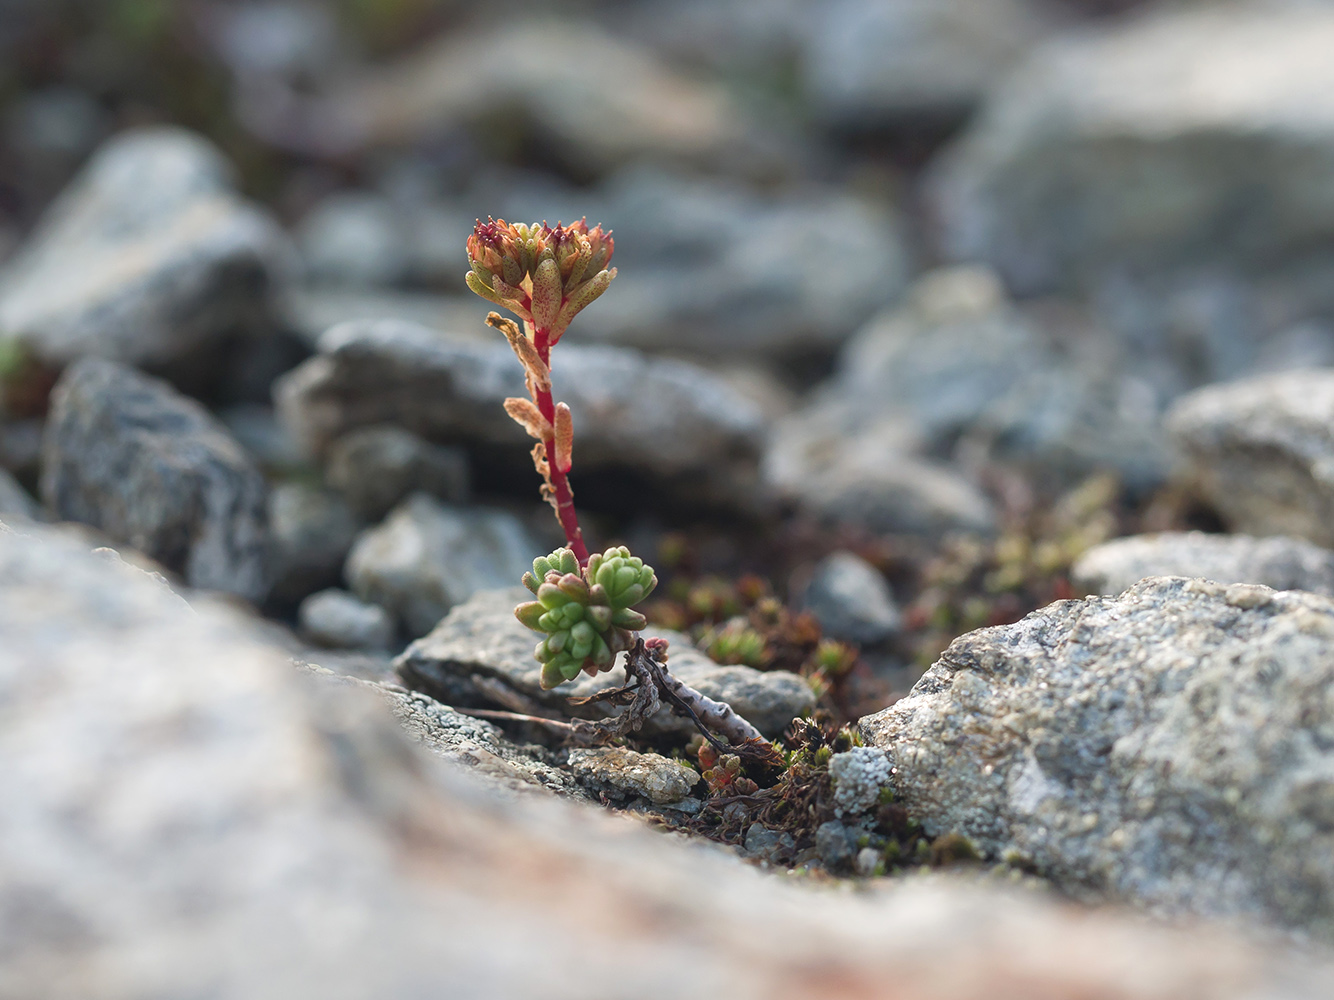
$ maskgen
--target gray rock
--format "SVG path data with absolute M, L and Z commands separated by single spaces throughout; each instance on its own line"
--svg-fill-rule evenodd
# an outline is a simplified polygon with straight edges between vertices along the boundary
M 504 743 L 490 727 L 413 696 L 377 689 L 434 756 L 415 750 L 364 685 L 316 684 L 218 608 L 186 613 L 163 591 L 42 532 L 30 538 L 0 531 L 0 690 L 7 717 L 0 741 L 0 929 L 5 993 L 18 997 L 80 996 L 91 1000 L 198 995 L 202 985 L 217 1000 L 437 996 L 537 999 L 632 995 L 647 1000 L 672 1000 L 706 982 L 726 982 L 737 1000 L 782 996 L 830 982 L 926 984 L 918 993 L 943 1000 L 987 995 L 1022 962 L 1024 989 L 1040 995 L 1112 995 L 1128 1000 L 1183 996 L 1315 1000 L 1326 995 L 1332 969 L 1318 950 L 1297 954 L 1223 930 L 1165 928 L 1098 911 L 1071 920 L 1068 905 L 956 881 L 911 878 L 877 894 L 812 893 L 752 871 L 736 859 L 543 794 L 497 796 L 498 757 L 517 785 L 545 784 L 537 760 Z M 615 949 L 600 935 L 551 933 L 559 927 L 615 927 Z M 467 774 L 437 757 L 477 758 Z M 662 969 L 691 968 L 689 988 Z
M 1163 480 L 1168 464 L 1159 421 L 1158 393 L 1148 383 L 1125 372 L 1117 341 L 1074 310 L 1039 309 L 1009 302 L 995 274 L 984 268 L 959 267 L 929 272 L 913 286 L 904 304 L 874 319 L 844 346 L 834 377 L 817 391 L 809 405 L 779 424 L 771 438 L 765 467 L 784 492 L 832 489 L 818 482 L 832 473 L 835 481 L 853 482 L 858 470 L 893 465 L 895 452 L 930 459 L 953 453 L 1024 466 L 1038 478 L 1067 488 L 1096 471 L 1114 468 L 1126 482 L 1143 490 Z
M 1334 11 L 1322 4 L 1181 5 L 1060 38 L 1038 52 L 1002 86 L 961 140 L 937 163 L 931 185 L 947 251 L 957 259 L 989 261 L 1021 292 L 1096 284 L 1116 272 L 1145 276 L 1213 267 L 1244 274 L 1318 264 L 1328 282 L 1329 262 L 1324 246 L 1334 230 L 1334 204 L 1327 195 L 1334 176 L 1334 64 L 1325 56 L 1334 42 Z
M 467 455 L 462 449 L 432 444 L 409 431 L 391 424 L 355 429 L 330 445 L 324 474 L 329 485 L 340 492 L 358 515 L 368 520 L 378 520 L 409 494 L 420 491 L 453 503 L 465 503 L 471 490 Z
M 0 516 L 13 521 L 32 521 L 40 519 L 40 511 L 37 503 L 6 469 L 0 466 Z
M 298 621 L 303 635 L 318 645 L 331 648 L 380 650 L 387 649 L 392 645 L 395 634 L 394 622 L 388 613 L 378 605 L 366 603 L 346 591 L 332 588 L 314 593 L 302 601 L 298 609 Z
M 576 778 L 588 788 L 607 793 L 619 798 L 629 795 L 643 796 L 656 805 L 674 804 L 684 799 L 699 781 L 699 774 L 690 768 L 655 753 L 639 753 L 623 748 L 572 749 L 569 754 L 569 765 Z
M 819 563 L 805 592 L 803 602 L 805 609 L 814 614 L 826 634 L 836 639 L 869 644 L 883 641 L 898 631 L 901 626 L 901 615 L 884 578 L 873 566 L 851 552 L 839 551 L 828 556 Z
M 830 759 L 829 768 L 836 817 L 855 817 L 868 812 L 879 804 L 882 791 L 889 786 L 892 770 L 891 760 L 884 751 L 875 747 L 860 746 L 843 753 L 836 754 Z
M 525 395 L 522 367 L 499 335 L 486 343 L 451 337 L 404 322 L 348 323 L 330 330 L 320 341 L 320 353 L 284 377 L 274 388 L 280 414 L 295 436 L 315 452 L 324 453 L 335 438 L 359 428 L 391 422 L 431 440 L 507 447 L 523 462 L 532 443 L 503 410 L 504 398 Z M 764 419 L 761 409 L 705 370 L 683 361 L 647 358 L 630 349 L 562 344 L 555 376 L 557 397 L 569 403 L 576 431 L 575 462 L 581 472 L 612 466 L 635 469 L 661 480 L 679 479 L 698 500 L 724 497 L 734 503 L 754 503 L 754 476 Z
M 412 644 L 395 662 L 404 683 L 454 705 L 479 706 L 493 703 L 488 691 L 496 684 L 532 703 L 595 719 L 611 712 L 602 704 L 573 709 L 565 701 L 569 696 L 585 696 L 626 683 L 620 666 L 592 678 L 585 675 L 554 690 L 543 690 L 540 685 L 540 666 L 532 655 L 538 637 L 514 618 L 514 607 L 532 596 L 522 587 L 482 592 L 454 609 L 430 634 Z M 785 671 L 761 672 L 742 666 L 719 666 L 694 648 L 687 637 L 668 630 L 646 629 L 644 636 L 658 635 L 669 640 L 671 672 L 706 696 L 728 702 L 736 711 L 766 734 L 777 736 L 796 717 L 806 714 L 814 707 L 814 694 L 803 679 Z M 645 732 L 681 734 L 693 732 L 693 725 L 663 708 L 649 720 Z
M 541 747 L 516 744 L 505 737 L 497 727 L 485 721 L 462 714 L 419 692 L 407 690 L 396 684 L 337 676 L 312 666 L 310 671 L 324 680 L 379 696 L 411 740 L 435 756 L 466 768 L 486 778 L 489 786 L 518 791 L 530 791 L 537 788 L 578 799 L 588 798 L 573 776 L 553 763 L 552 752 Z
M 285 318 L 302 341 L 313 350 L 317 348 L 321 336 L 333 327 L 351 321 L 379 321 L 389 319 L 406 322 L 479 342 L 494 342 L 495 331 L 485 325 L 485 317 L 495 306 L 475 296 L 469 298 L 383 288 L 369 289 L 316 286 L 288 289 L 283 300 Z M 465 226 L 458 241 L 463 241 L 471 230 Z
M 388 199 L 367 193 L 342 192 L 325 199 L 303 219 L 296 235 L 307 277 L 313 281 L 353 287 L 391 284 L 402 279 L 408 268 L 408 253 L 402 238 L 401 221 Z
M 784 863 L 792 857 L 795 852 L 795 839 L 791 833 L 771 830 L 756 822 L 749 827 L 744 841 L 743 852 L 745 857 L 774 864 Z
M 640 167 L 620 174 L 595 191 L 557 194 L 545 190 L 508 195 L 507 218 L 582 217 L 615 226 L 617 279 L 595 308 L 584 311 L 570 329 L 570 341 L 597 341 L 672 353 L 759 358 L 791 356 L 802 358 L 834 349 L 879 308 L 893 300 L 906 284 L 911 262 L 902 223 L 891 206 L 844 191 L 811 185 L 764 197 L 734 182 L 677 176 Z M 812 261 L 838 260 L 836 267 L 812 266 Z
M 232 435 L 262 469 L 271 474 L 281 477 L 300 477 L 311 473 L 311 460 L 277 419 L 271 406 L 253 403 L 243 403 L 226 407 L 216 414 Z
M 48 365 L 61 366 L 88 354 L 139 366 L 208 368 L 215 363 L 213 349 L 225 335 L 272 326 L 271 287 L 285 271 L 287 246 L 281 230 L 267 215 L 240 199 L 231 185 L 229 168 L 218 151 L 200 137 L 175 127 L 129 131 L 110 140 L 46 214 L 32 237 L 0 277 L 0 329 Z
M 500 509 L 451 507 L 423 494 L 415 494 L 402 503 L 383 523 L 360 534 L 347 560 L 345 571 L 349 587 L 361 598 L 381 606 L 393 614 L 412 637 L 429 632 L 451 608 L 481 590 L 509 585 L 531 569 L 533 559 L 545 551 L 515 516 Z
M 816 850 L 822 862 L 832 871 L 837 871 L 851 864 L 857 851 L 856 836 L 848 827 L 838 821 L 829 821 L 820 825 L 816 831 Z
M 1188 476 L 1235 532 L 1257 535 L 1296 535 L 1326 547 L 1334 546 L 1334 369 L 1268 375 L 1198 390 L 1179 400 L 1168 413 L 1165 426 L 1186 460 Z
M 178 394 L 166 384 L 109 361 L 88 358 L 69 367 L 54 390 L 44 439 L 41 488 L 44 501 L 57 517 L 91 524 L 118 542 L 130 544 L 182 576 L 190 586 L 229 592 L 257 601 L 267 593 L 267 486 L 259 473 L 222 425 L 197 403 Z
M 1117 539 L 1089 549 L 1072 567 L 1072 582 L 1094 594 L 1117 595 L 1144 578 L 1154 576 L 1179 576 L 1203 578 L 1222 584 L 1244 583 L 1261 584 L 1277 590 L 1303 590 L 1334 597 L 1334 552 L 1293 537 L 1257 538 L 1252 536 L 1168 532 Z
M 43 423 L 41 419 L 32 418 L 15 420 L 0 418 L 0 466 L 19 476 L 35 475 L 39 472 Z
M 842 426 L 813 411 L 800 411 L 774 428 L 762 466 L 762 481 L 775 495 L 820 520 L 881 533 L 904 533 L 935 537 L 955 530 L 987 534 L 995 529 L 995 512 L 989 498 L 949 464 L 913 456 L 908 449 L 913 438 L 899 419 L 866 423 L 857 434 L 849 434 Z
M 1067 890 L 1126 900 L 1159 912 L 1245 917 L 1329 935 L 1334 931 L 1334 719 L 1334 602 L 1314 594 L 1179 578 L 1152 578 L 1117 597 L 1058 602 L 1012 625 L 980 630 L 955 640 L 907 698 L 859 723 L 865 738 L 891 755 L 895 796 L 932 835 L 956 830 L 974 840 L 985 854 L 1029 864 Z
M 318 590 L 335 585 L 341 581 L 343 565 L 359 530 L 358 521 L 342 498 L 333 492 L 303 483 L 279 483 L 270 491 L 268 507 L 272 588 L 269 596 L 272 601 L 291 606 Z
M 401 60 L 358 78 L 347 79 L 322 102 L 311 106 L 315 114 L 296 122 L 280 116 L 263 129 L 284 145 L 300 144 L 305 151 L 343 156 L 359 148 L 418 143 L 451 128 L 468 127 L 488 141 L 542 141 L 550 153 L 582 174 L 599 174 L 628 160 L 712 162 L 758 152 L 745 139 L 747 126 L 721 85 L 673 71 L 646 49 L 607 34 L 598 24 L 581 20 L 506 19 L 470 30 L 445 32 Z M 493 52 L 573 52 L 596 49 L 600 58 L 595 79 L 578 60 L 558 60 L 547 65 L 503 63 L 490 58 Z
M 824 123 L 862 133 L 905 125 L 920 127 L 924 121 L 951 123 L 965 118 L 1006 72 L 1045 32 L 1048 24 L 1032 4 L 1021 0 L 837 0 L 814 5 L 800 51 L 805 90 Z

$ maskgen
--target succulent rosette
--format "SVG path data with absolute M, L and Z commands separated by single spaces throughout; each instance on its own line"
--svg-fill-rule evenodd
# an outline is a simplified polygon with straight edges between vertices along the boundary
M 603 293 L 616 275 L 616 269 L 607 267 L 614 251 L 614 239 L 599 226 L 589 228 L 585 218 L 567 226 L 540 224 L 513 224 L 490 218 L 485 224 L 479 220 L 467 242 L 470 270 L 465 279 L 470 290 L 512 312 L 534 328 L 544 330 L 552 345 L 560 338 L 575 315 Z
M 593 554 L 582 571 L 572 550 L 564 547 L 534 561 L 533 572 L 524 575 L 523 582 L 537 599 L 517 606 L 515 616 L 527 627 L 546 634 L 535 650 L 535 658 L 542 663 L 541 685 L 549 689 L 574 678 L 582 671 L 592 675 L 611 668 L 617 652 L 633 647 L 633 633 L 646 627 L 646 618 L 631 607 L 648 596 L 658 584 L 654 570 L 623 547 L 613 547 L 600 554 Z

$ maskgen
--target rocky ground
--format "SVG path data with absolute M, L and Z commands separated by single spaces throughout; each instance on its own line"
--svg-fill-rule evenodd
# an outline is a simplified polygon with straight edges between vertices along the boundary
M 0 8 L 0 530 L 0 996 L 529 996 L 1320 997 L 1334 972 L 1334 123 L 1334 14 L 1323 4 L 681 0 L 497 5 L 481 18 L 461 4 L 63 2 Z M 585 215 L 615 229 L 618 279 L 559 346 L 554 379 L 576 425 L 574 487 L 592 544 L 625 543 L 658 569 L 646 634 L 668 639 L 673 674 L 742 714 L 779 748 L 768 766 L 716 751 L 666 707 L 613 747 L 571 747 L 570 722 L 614 715 L 611 702 L 571 703 L 622 683 L 622 669 L 544 691 L 532 633 L 513 617 L 521 574 L 561 540 L 503 399 L 524 393 L 522 368 L 463 287 L 464 240 L 477 216 L 565 220 Z

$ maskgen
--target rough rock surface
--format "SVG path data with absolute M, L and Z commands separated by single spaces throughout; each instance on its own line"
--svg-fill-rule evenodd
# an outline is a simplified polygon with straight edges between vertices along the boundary
M 388 609 L 412 636 L 426 635 L 449 610 L 478 591 L 507 585 L 532 569 L 532 560 L 544 551 L 519 520 L 507 511 L 490 508 L 465 508 L 446 505 L 424 494 L 413 494 L 382 523 L 361 533 L 348 557 L 345 570 L 349 586 L 359 597 Z
M 1167 414 L 1166 428 L 1187 461 L 1192 482 L 1219 512 L 1233 531 L 1256 535 L 1297 535 L 1324 547 L 1334 547 L 1334 369 L 1276 373 L 1200 389 L 1180 399 Z
M 1249 273 L 1318 259 L 1334 227 L 1334 203 L 1327 195 L 1334 173 L 1334 64 L 1327 56 L 1334 39 L 1334 12 L 1322 4 L 1193 4 L 1155 10 L 1110 29 L 1084 31 L 1054 40 L 1011 77 L 962 139 L 937 165 L 934 185 L 947 250 L 958 259 L 990 261 L 1021 292 L 1078 284 L 1130 267 L 1141 273 L 1216 265 Z
M 495 702 L 490 692 L 498 683 L 506 692 L 541 706 L 568 711 L 567 697 L 583 696 L 626 683 L 621 666 L 592 678 L 582 674 L 573 682 L 545 692 L 540 685 L 540 666 L 533 656 L 537 636 L 513 618 L 515 605 L 532 597 L 525 589 L 520 587 L 480 592 L 453 610 L 430 634 L 412 644 L 395 663 L 407 686 L 423 690 L 450 704 L 475 707 Z M 648 628 L 644 635 L 659 635 L 669 640 L 669 666 L 673 674 L 705 695 L 726 702 L 765 734 L 776 738 L 792 720 L 814 708 L 814 695 L 804 679 L 784 671 L 760 672 L 744 666 L 721 666 L 697 651 L 683 634 Z M 648 722 L 658 732 L 686 733 L 694 730 L 691 722 L 672 716 L 664 706 Z M 580 709 L 594 717 L 605 710 L 601 705 Z
M 901 614 L 882 574 L 867 562 L 851 552 L 840 551 L 831 554 L 818 564 L 804 594 L 803 603 L 805 609 L 815 615 L 824 633 L 834 638 L 859 643 L 873 643 L 882 641 L 897 632 L 901 626 Z
M 370 521 L 379 520 L 410 493 L 420 491 L 452 503 L 465 503 L 469 493 L 469 470 L 466 453 L 458 448 L 435 445 L 404 429 L 389 424 L 357 429 L 335 441 L 329 450 L 325 470 L 326 482 L 343 495 L 356 514 Z
M 623 748 L 572 749 L 569 754 L 570 767 L 576 778 L 588 788 L 621 798 L 627 796 L 643 796 L 655 805 L 666 805 L 680 802 L 700 780 L 698 772 L 658 754 L 637 752 Z
M 526 395 L 522 367 L 499 335 L 488 343 L 452 337 L 402 321 L 351 322 L 330 330 L 320 339 L 320 353 L 284 377 L 274 390 L 282 418 L 298 438 L 319 454 L 337 437 L 358 428 L 391 422 L 429 439 L 527 451 L 532 443 L 503 410 L 504 398 Z M 576 432 L 575 461 L 580 472 L 610 466 L 629 468 L 659 480 L 686 479 L 696 499 L 717 495 L 750 499 L 764 421 L 761 408 L 733 391 L 726 382 L 697 366 L 681 361 L 648 358 L 631 349 L 562 344 L 554 377 L 556 397 L 569 403 Z
M 199 405 L 161 382 L 109 361 L 87 358 L 69 367 L 55 388 L 43 446 L 42 496 L 57 517 L 91 524 L 115 540 L 133 546 L 179 574 L 193 587 L 221 590 L 259 601 L 267 591 L 267 487 L 259 472 L 221 424 Z
M 357 535 L 359 525 L 348 505 L 335 493 L 305 483 L 289 482 L 276 484 L 270 492 L 268 507 L 272 588 L 269 596 L 274 602 L 291 607 L 315 591 L 341 583 L 343 563 Z
M 276 222 L 240 199 L 230 184 L 230 170 L 219 152 L 202 138 L 174 127 L 129 131 L 109 141 L 48 212 L 29 241 L 0 276 L 0 332 L 21 342 L 44 363 L 58 367 L 89 354 L 133 365 L 166 366 L 193 354 L 204 359 L 212 342 L 243 327 L 268 327 L 273 320 L 269 293 L 285 267 L 287 244 Z
M 1286 955 L 1224 933 L 1147 927 L 1114 914 L 1082 913 L 1034 895 L 1013 895 L 938 879 L 909 881 L 859 896 L 813 892 L 761 876 L 724 852 L 691 847 L 596 811 L 536 795 L 498 797 L 484 762 L 467 773 L 415 751 L 373 697 L 356 697 L 359 685 L 313 685 L 279 655 L 215 609 L 186 612 L 169 593 L 44 532 L 40 538 L 0 533 L 0 829 L 0 991 L 9 996 L 106 998 L 208 995 L 224 1000 L 449 995 L 543 1000 L 626 995 L 661 1000 L 712 992 L 744 1000 L 793 1000 L 814 995 L 960 1000 L 995 993 L 997 982 L 1017 982 L 1024 995 L 1095 995 L 1113 1000 L 1162 1000 L 1185 996 L 1311 1000 L 1326 995 L 1332 969 L 1318 957 Z M 386 691 L 410 730 L 420 705 L 426 746 L 506 755 L 489 729 L 410 696 Z M 599 935 L 552 935 L 552 926 L 615 927 L 616 948 Z M 689 981 L 662 974 L 685 963 Z
M 312 642 L 325 647 L 343 649 L 386 650 L 394 643 L 395 631 L 393 618 L 380 606 L 364 602 L 351 593 L 334 588 L 329 588 L 310 595 L 302 601 L 298 609 L 298 620 L 302 634 Z
M 880 748 L 861 746 L 833 756 L 829 763 L 829 773 L 834 792 L 835 813 L 839 818 L 854 817 L 869 811 L 879 803 L 882 790 L 889 786 L 892 772 L 892 764 L 887 754 Z
M 1072 582 L 1092 593 L 1108 595 L 1119 594 L 1144 578 L 1154 576 L 1179 576 L 1205 578 L 1221 584 L 1246 583 L 1261 584 L 1277 590 L 1303 590 L 1334 597 L 1334 553 L 1300 539 L 1283 536 L 1264 538 L 1242 535 L 1169 532 L 1116 539 L 1088 550 L 1072 568 Z
M 933 834 L 956 830 L 973 839 L 988 856 L 1029 864 L 1064 888 L 1126 900 L 1159 912 L 1246 917 L 1334 936 L 1334 639 L 1334 601 L 1311 594 L 1179 578 L 1153 578 L 1116 597 L 1057 602 L 1015 624 L 973 632 L 955 640 L 904 700 L 860 722 L 865 738 L 891 755 L 895 796 Z
M 394 684 L 340 676 L 317 666 L 307 666 L 307 670 L 322 680 L 358 689 L 379 696 L 411 739 L 436 756 L 475 771 L 489 779 L 488 784 L 517 791 L 528 791 L 537 788 L 577 798 L 587 797 L 570 773 L 554 765 L 552 752 L 543 747 L 515 744 L 491 723 L 462 714 L 420 692 L 411 691 Z

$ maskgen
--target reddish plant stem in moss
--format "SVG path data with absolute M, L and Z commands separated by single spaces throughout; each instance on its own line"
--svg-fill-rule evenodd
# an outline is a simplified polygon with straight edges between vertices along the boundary
M 565 535 L 568 546 L 574 553 L 581 567 L 587 564 L 589 556 L 582 534 L 574 504 L 572 492 L 565 472 L 561 471 L 557 465 L 554 435 L 545 438 L 543 442 L 549 470 L 549 477 L 553 491 L 557 516 Z M 534 402 L 550 427 L 555 427 L 555 405 L 550 391 L 537 387 Z M 550 344 L 548 330 L 538 327 L 535 331 L 534 344 L 543 363 L 550 369 Z

